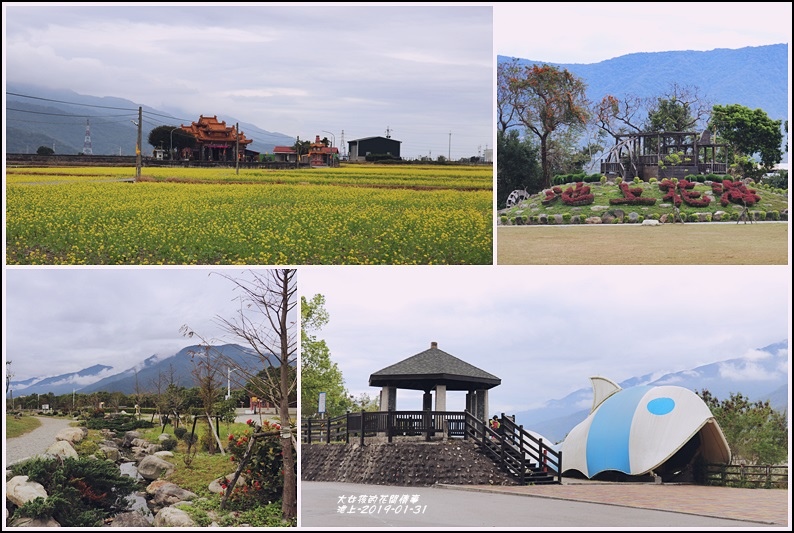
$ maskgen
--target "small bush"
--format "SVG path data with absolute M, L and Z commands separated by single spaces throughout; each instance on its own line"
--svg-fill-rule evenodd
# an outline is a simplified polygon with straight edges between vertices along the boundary
M 181 427 L 174 428 L 174 435 L 178 440 L 182 440 L 184 436 L 187 432 L 187 428 L 179 426 Z
M 14 519 L 25 517 L 40 518 L 51 517 L 64 527 L 101 527 L 104 520 L 127 508 L 126 498 L 137 488 L 137 481 L 131 477 L 122 475 L 115 463 L 87 458 L 68 458 L 61 460 L 49 459 L 28 461 L 11 466 L 14 475 L 27 475 L 29 479 L 42 485 L 48 494 L 47 499 L 37 498 L 16 509 L 10 516 Z

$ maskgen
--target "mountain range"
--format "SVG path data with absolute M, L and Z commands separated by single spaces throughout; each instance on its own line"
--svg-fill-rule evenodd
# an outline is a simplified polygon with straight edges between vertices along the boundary
M 100 391 L 132 394 L 138 390 L 150 390 L 154 384 L 164 376 L 169 383 L 172 375 L 176 385 L 193 388 L 196 384 L 192 371 L 194 367 L 193 358 L 205 354 L 205 347 L 197 345 L 191 345 L 170 356 L 153 355 L 136 365 L 121 371 L 105 365 L 96 365 L 74 372 L 50 377 L 32 378 L 21 381 L 12 381 L 10 385 L 15 397 L 26 395 L 51 393 L 55 395 L 71 394 L 75 392 L 87 394 Z M 212 347 L 210 351 L 211 357 L 222 358 L 223 370 L 218 372 L 221 377 L 227 372 L 225 361 L 232 361 L 234 366 L 245 370 L 244 373 L 255 373 L 261 369 L 261 360 L 253 350 L 236 344 L 226 344 Z
M 607 94 L 619 98 L 629 95 L 645 98 L 665 95 L 673 84 L 683 87 L 697 88 L 700 96 L 713 105 L 739 104 L 752 109 L 763 109 L 772 120 L 787 120 L 789 101 L 788 44 L 770 45 L 732 49 L 717 49 L 709 51 L 681 51 L 634 53 L 591 64 L 563 64 L 515 57 L 520 65 L 548 64 L 568 71 L 585 82 L 587 99 L 598 102 Z M 498 55 L 497 63 L 511 62 L 513 57 Z
M 644 385 L 656 386 L 673 385 L 697 392 L 707 390 L 720 401 L 727 400 L 731 394 L 740 394 L 751 401 L 769 401 L 773 408 L 780 411 L 788 411 L 789 401 L 789 376 L 788 341 L 784 340 L 753 351 L 751 356 L 737 357 L 681 371 L 660 375 L 651 373 L 628 379 L 617 384 L 623 389 Z M 593 400 L 593 388 L 586 387 L 571 393 L 563 398 L 549 401 L 538 408 L 515 413 L 516 422 L 554 442 L 562 441 L 571 429 L 584 420 L 590 412 Z M 610 378 L 609 374 L 601 377 Z
M 24 84 L 8 83 L 6 87 L 6 153 L 35 153 L 39 146 L 54 147 L 56 154 L 78 154 L 83 152 L 87 122 L 90 127 L 91 150 L 94 155 L 134 155 L 137 136 L 137 108 L 141 107 L 146 116 L 157 116 L 160 123 L 150 124 L 146 118 L 142 129 L 143 153 L 151 153 L 147 142 L 149 131 L 162 124 L 177 126 L 199 120 L 199 116 L 189 117 L 176 117 L 170 113 L 124 99 L 110 96 L 102 97 L 82 95 L 68 89 L 52 89 Z M 294 145 L 296 138 L 283 134 L 268 131 L 234 117 L 217 115 L 218 120 L 226 122 L 227 126 L 238 124 L 240 129 L 252 142 L 248 148 L 263 153 L 272 153 L 275 145 Z

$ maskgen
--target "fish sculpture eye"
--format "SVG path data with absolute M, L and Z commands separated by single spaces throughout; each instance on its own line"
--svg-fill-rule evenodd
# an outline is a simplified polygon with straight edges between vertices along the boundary
M 656 398 L 648 402 L 646 407 L 648 411 L 652 414 L 661 416 L 668 414 L 673 410 L 675 406 L 675 402 L 672 398 L 666 397 L 659 397 L 661 398 Z

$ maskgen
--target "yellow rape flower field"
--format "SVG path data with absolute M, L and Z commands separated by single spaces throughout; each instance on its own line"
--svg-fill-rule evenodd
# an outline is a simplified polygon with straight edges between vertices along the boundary
M 337 168 L 272 171 L 255 169 L 216 169 L 144 167 L 140 180 L 132 179 L 136 171 L 128 167 L 8 168 L 6 178 L 6 262 L 10 265 L 120 265 L 207 264 L 286 265 L 493 264 L 493 178 L 491 166 L 348 166 Z

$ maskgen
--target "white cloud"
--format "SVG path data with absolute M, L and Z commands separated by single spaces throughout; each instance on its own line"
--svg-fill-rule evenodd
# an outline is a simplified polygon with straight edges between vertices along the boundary
M 743 364 L 728 363 L 719 365 L 719 376 L 724 379 L 731 380 L 757 380 L 761 381 L 779 379 L 780 375 L 774 372 L 771 372 L 760 365 L 750 362 Z

